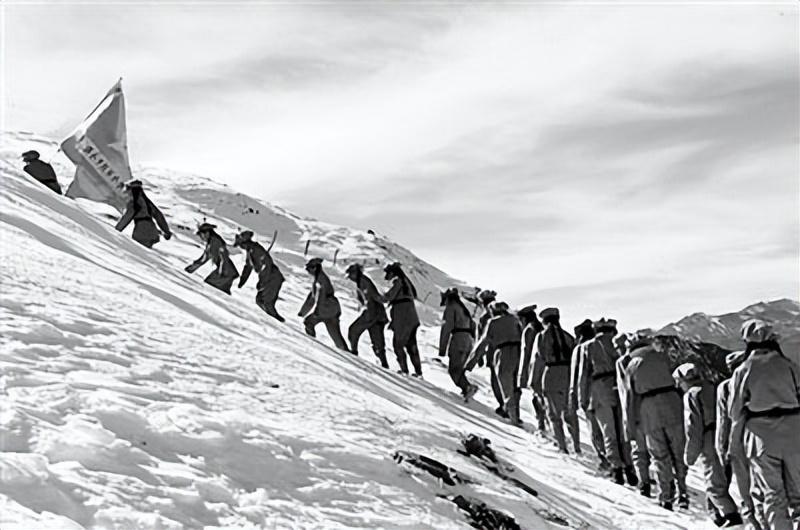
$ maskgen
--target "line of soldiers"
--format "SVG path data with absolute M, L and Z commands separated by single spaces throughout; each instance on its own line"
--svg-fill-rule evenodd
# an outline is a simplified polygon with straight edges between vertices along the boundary
M 770 325 L 753 319 L 741 327 L 747 350 L 730 354 L 726 360 L 733 375 L 715 390 L 696 364 L 686 362 L 672 371 L 669 358 L 649 336 L 642 334 L 618 334 L 614 319 L 587 320 L 575 327 L 575 338 L 561 328 L 559 310 L 547 307 L 536 317 L 534 305 L 512 313 L 493 291 L 482 291 L 477 298 L 485 310 L 475 328 L 455 289 L 441 295 L 445 307 L 438 354 L 450 356 L 449 373 L 463 394 L 475 394 L 465 374 L 487 357 L 493 389 L 498 405 L 497 413 L 520 425 L 519 402 L 523 389 L 533 390 L 533 406 L 540 431 L 545 432 L 548 419 L 557 445 L 563 453 L 569 453 L 563 426 L 567 425 L 574 452 L 581 453 L 578 424 L 578 408 L 583 410 L 592 432 L 592 442 L 603 469 L 608 469 L 613 482 L 638 486 L 642 496 L 651 497 L 651 465 L 655 476 L 660 506 L 672 511 L 674 500 L 684 510 L 690 505 L 686 482 L 688 466 L 698 465 L 705 480 L 707 509 L 714 523 L 725 528 L 746 522 L 752 529 L 800 529 L 800 369 L 783 355 Z M 741 502 L 738 507 L 728 491 L 734 476 Z M 478 330 L 473 342 L 469 331 Z
M 591 429 L 592 443 L 601 465 L 616 483 L 637 486 L 642 495 L 651 497 L 650 466 L 654 468 L 660 506 L 672 510 L 676 494 L 679 507 L 689 507 L 686 479 L 688 466 L 698 464 L 705 480 L 709 514 L 719 527 L 746 523 L 755 530 L 800 530 L 800 368 L 783 355 L 772 327 L 758 319 L 745 322 L 741 331 L 747 349 L 727 355 L 726 362 L 733 375 L 714 389 L 692 362 L 671 369 L 668 356 L 645 334 L 619 335 L 615 319 L 586 320 L 574 328 L 574 336 L 562 329 L 558 308 L 545 308 L 537 317 L 535 304 L 514 312 L 491 291 L 480 291 L 476 303 L 483 311 L 477 323 L 454 288 L 441 293 L 443 313 L 438 355 L 448 358 L 448 373 L 467 401 L 479 390 L 466 376 L 477 365 L 488 364 L 497 413 L 517 425 L 521 424 L 519 406 L 523 389 L 530 389 L 539 431 L 546 432 L 548 419 L 559 450 L 569 453 L 564 428 L 566 423 L 574 453 L 581 453 L 577 410 L 582 408 Z M 409 359 L 417 377 L 423 375 L 416 335 L 420 324 L 415 305 L 417 291 L 398 262 L 385 266 L 384 273 L 391 286 L 383 295 L 358 263 L 348 267 L 345 274 L 354 284 L 362 312 L 348 329 L 349 346 L 340 329 L 341 307 L 320 258 L 312 258 L 304 267 L 312 278 L 312 287 L 298 315 L 303 318 L 307 335 L 314 336 L 316 325 L 323 323 L 337 348 L 357 354 L 359 338 L 367 331 L 380 364 L 388 369 L 384 332 L 388 322 L 400 372 L 409 374 Z M 206 244 L 203 255 L 185 268 L 190 274 L 210 260 L 215 268 L 204 281 L 228 294 L 237 276 L 240 289 L 254 270 L 258 276 L 256 304 L 269 315 L 283 322 L 275 307 L 284 278 L 266 248 L 253 240 L 253 231 L 245 230 L 235 236 L 234 245 L 246 251 L 246 262 L 241 277 L 213 223 L 202 223 L 196 231 Z M 141 182 L 135 179 L 126 185 L 131 197 L 116 227 L 120 231 L 134 222 L 133 239 L 150 249 L 162 233 L 167 240 L 172 236 L 164 216 L 143 191 Z M 26 171 L 55 192 L 62 193 L 51 167 L 38 160 L 38 152 L 25 152 Z M 731 478 L 735 477 L 741 503 L 738 508 L 729 493 Z M 386 317 L 385 303 L 390 305 L 390 318 Z

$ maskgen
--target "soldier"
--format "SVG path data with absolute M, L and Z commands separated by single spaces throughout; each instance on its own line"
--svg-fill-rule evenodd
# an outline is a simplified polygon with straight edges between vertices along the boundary
M 506 413 L 499 381 L 495 369 L 495 364 L 491 353 L 479 356 L 479 365 L 481 367 L 485 356 L 486 357 L 490 372 L 490 380 L 492 391 L 498 406 L 494 412 L 502 417 L 508 417 Z M 491 303 L 495 301 L 497 293 L 491 290 L 483 290 L 478 293 L 478 298 L 483 309 L 483 312 L 479 319 L 477 326 L 477 333 L 475 338 L 477 342 L 483 336 L 489 321 L 492 317 L 489 307 Z
M 211 260 L 216 268 L 205 278 L 205 282 L 230 295 L 233 281 L 240 275 L 230 258 L 227 247 L 223 239 L 215 231 L 216 225 L 204 222 L 198 226 L 197 233 L 206 243 L 204 253 L 196 260 L 185 268 L 185 271 L 191 274 L 208 261 Z
M 522 338 L 522 358 L 520 368 L 519 385 L 521 389 L 529 386 L 533 344 L 537 334 L 544 329 L 536 314 L 537 305 L 531 305 L 518 310 L 517 315 L 521 322 L 523 327 Z M 546 422 L 547 411 L 544 397 L 541 392 L 533 392 L 532 403 L 538 425 L 538 429 L 541 434 L 545 434 L 547 429 Z
M 613 337 L 617 333 L 615 320 L 602 318 L 592 324 L 597 335 L 582 346 L 578 382 L 578 395 L 582 410 L 593 410 L 602 432 L 606 455 L 611 467 L 612 477 L 617 484 L 624 484 L 627 479 L 629 485 L 638 486 L 638 479 L 632 465 L 630 449 L 623 436 L 622 415 L 616 384 L 616 363 L 618 356 Z
M 800 412 L 800 368 L 784 356 L 771 326 L 761 320 L 753 319 L 743 323 L 741 331 L 748 357 L 733 374 L 731 409 L 732 423 L 731 432 L 742 436 L 732 436 L 729 449 L 732 455 L 742 446 L 748 459 L 753 486 L 763 494 L 763 511 L 766 524 L 772 530 L 788 530 L 800 528 Z
M 416 338 L 417 331 L 420 323 L 415 305 L 417 295 L 415 287 L 404 272 L 400 263 L 391 263 L 384 268 L 385 279 L 392 281 L 392 286 L 384 296 L 390 307 L 391 322 L 389 327 L 393 332 L 393 346 L 401 372 L 405 374 L 409 373 L 407 360 L 410 358 L 414 371 L 413 377 L 422 377 L 421 361 Z
M 470 371 L 483 355 L 487 355 L 494 364 L 494 369 L 497 374 L 503 401 L 503 409 L 508 416 L 512 424 L 519 425 L 519 417 L 518 404 L 516 400 L 518 393 L 518 375 L 520 360 L 520 351 L 522 332 L 522 326 L 518 319 L 508 311 L 508 304 L 496 301 L 490 304 L 491 317 L 482 336 L 471 352 L 466 369 Z
M 574 329 L 576 344 L 573 350 L 570 369 L 570 387 L 568 399 L 568 406 L 571 412 L 577 416 L 577 412 L 579 407 L 579 401 L 577 393 L 578 389 L 578 380 L 580 373 L 580 363 L 582 356 L 582 345 L 591 340 L 595 337 L 595 332 L 591 320 L 586 319 Z M 610 470 L 611 467 L 606 456 L 602 431 L 593 410 L 586 410 L 584 413 L 590 426 L 592 445 L 599 459 L 599 469 L 602 471 Z
M 241 248 L 246 252 L 246 263 L 244 267 L 237 287 L 242 289 L 254 269 L 258 277 L 256 303 L 263 311 L 280 322 L 286 321 L 277 311 L 275 305 L 285 278 L 272 259 L 268 250 L 258 243 L 252 240 L 253 232 L 249 230 L 244 230 L 235 236 L 234 246 Z
M 322 270 L 322 258 L 312 258 L 305 264 L 305 269 L 313 279 L 311 289 L 298 314 L 304 321 L 305 332 L 312 337 L 316 337 L 315 327 L 320 323 L 324 323 L 329 335 L 337 348 L 346 351 L 350 351 L 341 332 L 340 327 L 341 306 L 337 298 L 332 284 L 327 274 Z
M 622 414 L 623 432 L 627 441 L 631 446 L 631 456 L 638 475 L 639 483 L 639 491 L 642 496 L 651 497 L 650 456 L 646 441 L 646 436 L 640 425 L 639 417 L 628 417 L 628 409 L 622 405 L 621 410 Z M 628 400 L 627 390 L 630 386 L 626 369 L 631 360 L 630 347 L 631 341 L 637 339 L 635 334 L 619 335 L 615 340 L 617 351 L 622 354 L 616 363 L 617 388 L 620 398 L 620 402 L 624 405 Z M 633 438 L 628 437 L 628 432 L 633 433 Z
M 171 232 L 162 212 L 157 208 L 147 196 L 142 188 L 141 180 L 132 180 L 126 183 L 126 188 L 130 194 L 130 199 L 122 216 L 114 228 L 119 231 L 123 231 L 133 220 L 134 226 L 132 236 L 134 240 L 146 247 L 150 248 L 159 241 L 159 229 L 163 232 L 165 239 L 169 240 L 172 236 Z
M 373 350 L 383 368 L 390 368 L 386 357 L 384 329 L 388 322 L 388 318 L 383 303 L 383 299 L 372 280 L 363 273 L 363 267 L 359 264 L 351 264 L 346 271 L 346 276 L 356 284 L 356 293 L 359 304 L 365 308 L 357 319 L 351 324 L 348 330 L 348 337 L 352 353 L 358 356 L 358 344 L 360 337 L 366 330 L 369 334 Z
M 471 384 L 465 374 L 464 367 L 472 347 L 475 324 L 469 311 L 461 300 L 457 289 L 451 288 L 442 293 L 440 306 L 444 306 L 443 323 L 441 328 L 439 348 L 439 357 L 448 356 L 448 373 L 455 384 L 460 388 L 466 402 L 478 391 L 477 385 Z
M 687 468 L 682 457 L 685 445 L 681 399 L 673 380 L 667 355 L 655 349 L 650 338 L 642 335 L 633 336 L 629 346 L 631 359 L 627 366 L 625 379 L 629 385 L 623 393 L 626 399 L 625 405 L 627 418 L 638 418 L 640 427 L 645 434 L 646 442 L 650 456 L 656 467 L 656 477 L 659 487 L 659 506 L 672 511 L 675 493 L 672 479 L 677 479 L 678 501 L 679 507 L 688 509 L 689 503 L 686 481 Z M 634 422 L 627 422 L 627 439 L 635 439 Z
M 560 314 L 557 308 L 545 308 L 540 315 L 545 328 L 535 336 L 533 348 L 532 380 L 520 382 L 531 386 L 535 391 L 543 394 L 547 405 L 549 419 L 560 451 L 568 453 L 563 424 L 567 424 L 576 454 L 581 453 L 577 418 L 568 407 L 571 357 L 574 346 L 574 338 L 560 327 Z
M 730 468 L 736 480 L 737 490 L 741 499 L 740 508 L 741 516 L 750 526 L 754 530 L 766 529 L 761 511 L 763 497 L 757 487 L 751 485 L 751 479 L 747 459 L 740 444 L 735 452 L 729 451 L 729 445 L 732 438 L 730 408 L 733 381 L 731 377 L 721 382 L 717 389 L 717 416 L 715 449 L 724 469 Z M 736 351 L 727 355 L 725 361 L 729 370 L 732 374 L 744 361 L 746 357 L 744 351 Z M 741 439 L 741 432 L 737 436 Z M 755 492 L 750 491 L 755 488 Z
M 61 196 L 62 194 L 61 188 L 58 182 L 57 177 L 53 168 L 50 164 L 40 160 L 40 154 L 34 150 L 29 150 L 22 154 L 23 161 L 25 165 L 23 169 L 36 180 Z
M 715 411 L 715 388 L 703 380 L 697 366 L 692 363 L 684 363 L 673 370 L 673 377 L 683 392 L 684 412 L 684 425 L 686 436 L 684 459 L 688 467 L 699 461 L 706 488 L 706 497 L 709 514 L 717 526 L 732 526 L 742 524 L 742 519 L 736 510 L 736 506 L 728 491 L 730 484 L 725 472 L 716 454 L 714 446 L 714 430 L 716 422 Z

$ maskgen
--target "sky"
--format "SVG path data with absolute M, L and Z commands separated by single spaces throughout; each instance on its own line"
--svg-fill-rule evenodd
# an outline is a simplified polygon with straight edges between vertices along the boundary
M 207 176 L 306 216 L 383 233 L 454 276 L 484 288 L 491 288 L 512 305 L 558 306 L 569 319 L 616 317 L 623 328 L 658 327 L 693 312 L 726 313 L 761 300 L 798 296 L 800 289 L 800 49 L 798 4 L 548 2 L 544 3 L 352 2 L 3 3 L 2 16 L 2 129 L 31 131 L 61 140 L 121 76 L 127 100 L 129 149 L 133 164 L 158 165 Z

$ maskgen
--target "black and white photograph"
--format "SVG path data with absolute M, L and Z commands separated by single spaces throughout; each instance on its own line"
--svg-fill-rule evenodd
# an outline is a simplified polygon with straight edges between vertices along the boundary
M 366 529 L 441 530 L 800 530 L 800 2 L 792 1 L 682 0 L 1 0 L 0 5 L 0 530 L 318 530 Z

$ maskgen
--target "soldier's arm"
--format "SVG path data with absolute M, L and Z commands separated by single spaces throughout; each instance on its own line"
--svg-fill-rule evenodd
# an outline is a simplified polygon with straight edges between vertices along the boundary
M 238 289 L 239 288 L 243 287 L 247 281 L 253 269 L 252 260 L 250 252 L 246 252 L 246 261 L 242 271 L 238 285 Z
M 185 268 L 186 272 L 192 273 L 204 264 L 210 259 L 211 255 L 209 249 L 209 245 L 206 245 L 203 253 L 200 257 Z
M 699 392 L 687 392 L 684 396 L 684 420 L 686 437 L 685 456 L 685 463 L 690 466 L 694 464 L 702 450 L 704 433 L 704 420 L 702 406 L 700 402 Z
M 438 355 L 443 358 L 446 354 L 447 346 L 451 333 L 455 326 L 454 322 L 455 318 L 455 312 L 453 306 L 446 306 L 443 316 L 443 321 L 440 332 L 439 351 Z
M 469 371 L 483 358 L 489 345 L 490 339 L 489 335 L 490 327 L 488 325 L 481 338 L 475 344 L 465 364 L 465 369 Z
M 535 334 L 531 326 L 526 326 L 523 330 L 521 341 L 521 348 L 522 354 L 519 369 L 518 387 L 525 388 L 529 387 L 530 381 L 530 369 L 532 353 L 534 334 Z
M 570 375 L 568 395 L 568 401 L 571 409 L 576 409 L 578 406 L 578 384 L 580 371 L 581 353 L 580 345 L 578 345 L 573 348 L 572 355 L 570 362 Z
M 163 214 L 159 208 L 151 201 L 147 199 L 149 210 L 158 227 L 168 240 L 172 235 L 167 222 Z
M 390 302 L 394 301 L 399 294 L 401 287 L 400 281 L 396 277 L 393 281 L 391 286 L 387 292 L 383 296 L 381 301 Z
M 581 358 L 579 362 L 578 391 L 578 396 L 581 407 L 584 411 L 588 409 L 590 399 L 591 385 L 591 376 L 593 369 L 592 357 L 590 351 L 591 346 L 587 346 L 580 349 L 581 354 Z
M 743 427 L 746 421 L 746 405 L 749 400 L 749 396 L 748 379 L 747 374 L 743 368 L 750 368 L 745 364 L 734 372 L 730 389 L 729 402 L 729 412 L 731 420 L 730 437 L 727 445 L 728 453 L 725 460 L 729 459 L 731 453 L 742 449 L 743 439 Z
M 717 391 L 716 406 L 717 410 L 715 432 L 715 449 L 718 456 L 722 463 L 727 464 L 728 447 L 730 436 L 730 430 L 731 424 L 726 396 L 726 386 L 730 383 L 724 382 L 718 386 Z
M 126 208 L 123 214 L 115 226 L 116 231 L 123 231 L 130 223 L 133 219 L 134 215 L 134 203 L 132 200 L 127 203 Z
M 545 362 L 542 351 L 544 338 L 543 333 L 538 333 L 535 337 L 532 349 L 533 362 L 531 386 L 535 394 L 540 395 L 543 393 L 542 379 L 545 366 Z

